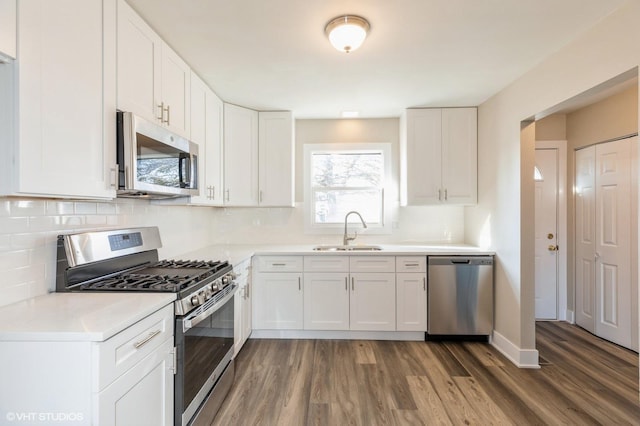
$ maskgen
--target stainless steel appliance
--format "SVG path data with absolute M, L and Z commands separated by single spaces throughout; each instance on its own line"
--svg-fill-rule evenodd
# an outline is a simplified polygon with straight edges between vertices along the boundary
M 174 424 L 178 426 L 190 424 L 199 418 L 212 420 L 232 384 L 234 376 L 234 365 L 232 360 L 234 329 L 234 297 L 237 287 L 231 265 L 227 262 L 158 260 L 157 249 L 162 247 L 158 229 L 154 227 L 147 227 L 63 235 L 58 236 L 56 291 L 95 291 L 100 292 L 123 291 L 175 292 L 177 297 L 175 304 L 175 342 L 176 364 L 174 380 Z
M 128 112 L 117 112 L 117 141 L 118 187 L 117 193 L 119 197 L 154 198 L 169 198 L 194 195 L 198 194 L 197 182 L 198 178 L 198 145 L 182 137 L 172 133 L 163 127 Z
M 464 336 L 478 335 L 485 336 L 490 335 L 493 329 L 493 256 L 428 256 L 428 335 Z

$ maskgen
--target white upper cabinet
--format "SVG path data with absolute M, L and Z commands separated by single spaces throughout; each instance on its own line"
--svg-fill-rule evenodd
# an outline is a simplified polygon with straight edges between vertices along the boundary
M 253 110 L 229 104 L 224 104 L 224 204 L 231 206 L 256 206 L 258 202 L 258 112 Z
M 190 68 L 124 0 L 118 0 L 118 24 L 117 75 L 118 79 L 117 98 L 118 109 L 140 115 L 148 120 L 165 126 L 175 133 L 190 139 Z
M 19 1 L 17 21 L 19 62 L 0 67 L 0 83 L 3 92 L 18 96 L 1 96 L 0 108 L 13 112 L 0 116 L 0 145 L 5 147 L 0 160 L 0 192 L 4 194 L 82 198 L 115 198 L 115 130 L 116 5 L 114 0 L 68 0 L 62 8 L 58 2 L 43 0 Z
M 199 145 L 198 174 L 199 196 L 191 197 L 191 204 L 219 206 L 223 204 L 222 169 L 223 154 L 222 147 L 222 133 L 223 103 L 215 94 L 196 74 L 192 73 L 191 78 L 191 112 L 190 116 L 191 140 Z
M 0 63 L 5 59 L 16 59 L 16 21 L 17 17 L 16 13 L 17 5 L 17 0 L 0 0 Z
M 292 112 L 259 112 L 259 206 L 283 206 L 294 207 L 294 129 Z
M 403 119 L 402 129 L 404 133 L 401 138 L 401 205 L 456 204 L 468 205 L 477 203 L 477 108 L 459 108 L 435 109 L 408 109 Z

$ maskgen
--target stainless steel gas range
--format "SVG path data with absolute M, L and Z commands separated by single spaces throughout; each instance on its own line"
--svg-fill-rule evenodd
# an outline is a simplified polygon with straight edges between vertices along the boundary
M 176 426 L 192 424 L 197 420 L 213 419 L 233 382 L 234 295 L 237 289 L 231 265 L 225 261 L 204 261 L 158 260 L 158 249 L 162 246 L 158 229 L 153 227 L 127 229 L 80 233 L 58 236 L 56 291 L 105 292 L 120 291 L 143 292 L 176 292 L 175 313 L 175 341 L 176 363 L 174 386 L 174 422 Z

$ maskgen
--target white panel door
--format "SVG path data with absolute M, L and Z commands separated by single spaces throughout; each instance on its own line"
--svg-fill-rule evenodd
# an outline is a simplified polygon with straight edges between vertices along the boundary
M 408 109 L 407 114 L 407 129 L 406 144 L 407 158 L 406 183 L 407 187 L 406 200 L 409 205 L 437 204 L 439 200 L 439 193 L 441 185 L 441 174 L 442 164 L 441 160 L 442 144 L 442 109 Z
M 261 273 L 256 274 L 253 288 L 256 302 L 254 306 L 254 329 L 303 329 L 303 298 L 302 273 Z
M 395 273 L 357 273 L 351 274 L 350 315 L 350 330 L 393 331 L 396 329 L 396 298 Z
M 576 323 L 591 332 L 595 332 L 595 201 L 596 197 L 595 186 L 595 146 L 576 151 L 575 156 L 575 272 L 576 293 L 575 310 Z
M 172 131 L 186 138 L 190 139 L 190 84 L 191 70 L 187 63 L 181 58 L 167 45 L 163 43 L 162 48 L 162 67 L 161 86 L 162 100 L 164 104 L 164 124 Z
M 349 304 L 348 273 L 304 273 L 304 330 L 349 330 Z
M 536 149 L 535 154 L 536 173 L 535 192 L 535 319 L 557 319 L 558 264 L 557 239 L 558 172 L 558 149 Z
M 132 112 L 145 118 L 150 121 L 160 124 L 162 112 L 160 108 L 161 98 L 161 58 L 162 40 L 146 23 L 124 0 L 120 0 L 117 5 L 118 9 L 117 34 L 117 108 L 123 111 Z
M 294 203 L 294 154 L 293 135 L 294 129 L 292 112 L 287 111 L 282 112 L 259 112 L 259 198 L 259 206 L 285 206 L 292 207 Z
M 419 273 L 398 273 L 396 276 L 396 302 L 397 322 L 396 326 L 398 331 L 427 331 L 427 303 L 426 280 L 426 272 Z
M 595 254 L 596 264 L 596 317 L 595 330 L 597 335 L 626 347 L 631 346 L 631 297 L 630 236 L 631 225 L 630 146 L 631 142 L 627 139 L 596 145 L 596 250 Z
M 18 3 L 18 49 L 19 53 L 18 82 L 19 152 L 17 156 L 19 174 L 16 192 L 46 195 L 111 198 L 115 196 L 114 180 L 115 174 L 115 111 L 108 109 L 114 107 L 115 82 L 113 78 L 115 67 L 115 39 L 112 29 L 115 29 L 115 10 L 99 1 L 68 0 L 61 2 L 31 0 Z
M 447 108 L 442 110 L 442 188 L 441 201 L 453 204 L 475 204 L 477 200 L 477 108 Z
M 245 108 L 229 104 L 224 104 L 224 184 L 225 188 L 224 199 L 225 205 L 240 206 L 256 206 L 258 202 L 258 112 Z

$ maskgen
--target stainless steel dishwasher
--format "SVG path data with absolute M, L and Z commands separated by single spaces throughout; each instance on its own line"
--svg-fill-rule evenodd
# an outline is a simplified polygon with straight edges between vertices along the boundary
M 428 256 L 428 335 L 490 335 L 493 329 L 493 256 Z

